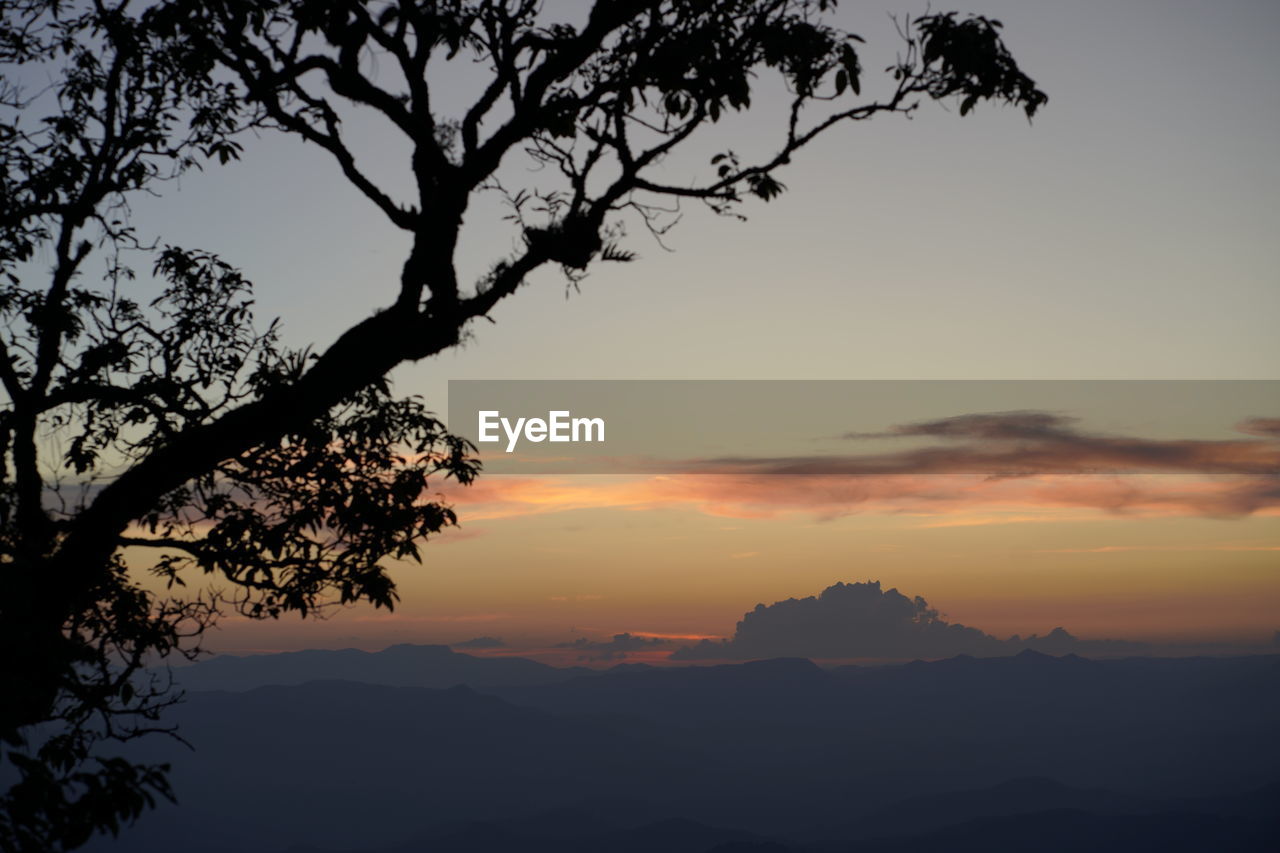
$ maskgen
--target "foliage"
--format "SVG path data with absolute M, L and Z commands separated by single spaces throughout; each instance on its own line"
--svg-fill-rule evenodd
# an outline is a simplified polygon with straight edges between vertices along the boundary
M 101 754 L 101 744 L 163 729 L 160 712 L 177 698 L 166 681 L 143 668 L 166 654 L 196 655 L 200 636 L 226 606 L 255 617 L 313 613 L 329 604 L 364 600 L 390 608 L 396 600 L 385 559 L 415 558 L 422 538 L 456 522 L 452 512 L 426 492 L 428 477 L 441 472 L 468 482 L 476 470 L 466 451 L 416 399 L 395 399 L 379 376 L 296 418 L 278 417 L 260 434 L 157 488 L 123 520 L 91 534 L 96 553 L 71 555 L 77 535 L 144 462 L 177 453 L 216 423 L 234 441 L 241 433 L 227 417 L 264 398 L 284 402 L 290 387 L 315 359 L 279 348 L 276 327 L 254 328 L 250 285 L 234 268 L 206 252 L 142 245 L 127 221 L 128 200 L 204 158 L 234 157 L 238 98 L 232 86 L 212 83 L 210 62 L 147 21 L 99 5 L 78 13 L 54 3 L 7 4 L 0 40 L 7 65 L 0 144 L 3 226 L 0 230 L 0 371 L 8 403 L 0 411 L 0 636 L 6 691 L 0 722 L 6 762 L 17 775 L 0 812 L 0 846 L 19 851 L 79 847 L 94 831 L 114 831 L 170 792 L 163 769 Z M 148 302 L 126 259 L 149 254 L 162 291 Z M 147 583 L 128 570 L 125 547 L 158 553 L 141 561 L 167 583 Z M 53 92 L 27 94 L 18 84 L 52 68 L 60 74 Z M 193 580 L 202 576 L 219 580 L 222 591 Z M 47 273 L 35 261 L 46 257 L 54 262 Z
M 575 285 L 594 262 L 633 260 L 623 242 L 628 217 L 660 238 L 678 219 L 681 199 L 733 216 L 751 196 L 769 202 L 785 190 L 775 174 L 812 140 L 838 125 L 916 109 L 921 99 L 959 99 L 962 115 L 982 99 L 1017 105 L 1031 117 L 1046 99 L 1003 48 L 996 20 L 939 13 L 899 24 L 903 43 L 886 98 L 862 101 L 861 39 L 825 23 L 835 0 L 609 0 L 547 8 L 534 0 L 221 0 L 157 3 L 132 12 L 122 3 L 0 0 L 0 108 L 0 377 L 9 401 L 0 412 L 0 634 L 5 683 L 20 686 L 0 711 L 0 742 L 21 780 L 5 795 L 0 841 L 16 850 L 71 849 L 97 831 L 115 831 L 169 791 L 163 770 L 100 755 L 104 744 L 158 729 L 174 691 L 143 666 L 168 654 L 196 655 L 201 634 L 226 607 L 258 619 L 361 601 L 391 608 L 397 598 L 385 561 L 416 558 L 423 539 L 457 520 L 428 489 L 431 477 L 472 480 L 477 464 L 416 399 L 395 399 L 384 378 L 394 366 L 449 350 L 539 268 L 559 266 Z M 238 130 L 273 126 L 327 151 L 340 173 L 412 242 L 393 298 L 317 354 L 282 349 L 276 327 L 254 325 L 249 284 L 233 267 L 206 252 L 146 244 L 129 225 L 128 199 L 195 165 L 239 156 Z M 777 75 L 789 93 L 773 150 L 758 160 L 725 149 L 686 181 L 663 176 L 664 158 L 730 115 L 750 108 L 760 76 Z M 470 284 L 460 281 L 455 255 L 469 201 L 485 192 L 500 194 L 521 234 L 516 250 Z M 409 143 L 410 199 L 372 179 L 343 122 L 358 109 L 374 114 Z M 476 99 L 460 115 L 443 114 L 436 105 L 462 61 L 485 75 Z M 551 185 L 506 187 L 501 167 L 522 154 L 544 168 Z M 136 282 L 131 257 L 151 257 L 152 275 Z M 125 558 L 152 568 L 160 582 L 142 583 Z M 21 84 L 44 73 L 53 89 L 28 94 Z M 164 283 L 159 297 L 139 297 L 148 278 Z

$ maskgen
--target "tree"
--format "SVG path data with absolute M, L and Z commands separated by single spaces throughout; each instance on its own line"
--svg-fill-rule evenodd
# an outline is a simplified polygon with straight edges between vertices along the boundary
M 32 2 L 7 7 L 2 41 L 9 63 L 60 69 L 53 96 L 27 95 L 7 77 L 3 95 L 12 120 L 0 125 L 4 208 L 0 255 L 5 280 L 0 295 L 0 375 L 9 403 L 0 414 L 4 472 L 0 495 L 0 635 L 7 689 L 0 717 L 7 761 L 21 776 L 4 797 L 0 839 L 5 849 L 42 850 L 79 846 L 94 830 L 112 830 L 168 791 L 163 769 L 93 754 L 104 739 L 128 739 L 161 727 L 160 713 L 175 698 L 165 682 L 143 674 L 145 663 L 170 653 L 195 655 L 200 634 L 226 606 L 259 618 L 357 600 L 390 607 L 396 595 L 379 559 L 416 557 L 418 540 L 455 520 L 446 506 L 423 497 L 427 476 L 440 471 L 469 481 L 474 465 L 416 399 L 396 399 L 376 376 L 302 418 L 279 422 L 275 436 L 233 451 L 199 473 L 162 483 L 150 475 L 151 507 L 115 528 L 99 554 L 71 553 L 73 542 L 122 482 L 212 424 L 238 429 L 226 416 L 247 404 L 274 398 L 307 370 L 313 358 L 279 348 L 275 326 L 254 330 L 247 283 L 231 266 L 203 252 L 143 245 L 127 223 L 127 199 L 190 167 L 196 157 L 233 157 L 237 102 L 233 88 L 211 83 L 209 61 L 146 19 L 130 19 L 118 7 L 95 6 L 75 14 L 52 3 Z M 159 549 L 151 568 L 173 592 L 159 597 L 127 572 L 122 547 Z M 148 255 L 165 289 L 147 304 L 132 296 L 129 258 Z M 185 589 L 191 572 L 220 576 L 232 592 Z M 53 261 L 46 277 L 33 261 L 38 252 Z M 54 111 L 41 122 L 28 121 L 42 107 Z M 103 277 L 98 286 L 83 284 L 94 271 Z
M 173 691 L 143 668 L 158 656 L 198 653 L 200 635 L 224 608 L 262 619 L 362 600 L 390 608 L 396 600 L 386 561 L 417 557 L 421 542 L 456 519 L 431 493 L 428 478 L 447 475 L 469 483 L 478 464 L 417 399 L 394 398 L 384 377 L 394 366 L 449 350 L 538 269 L 558 266 L 575 285 L 593 263 L 634 258 L 621 244 L 628 217 L 662 237 L 685 199 L 733 216 L 750 196 L 770 201 L 785 189 L 774 175 L 815 138 L 842 124 L 916 109 L 921 99 L 958 100 L 963 115 L 982 99 L 1017 105 L 1031 117 L 1046 99 L 1002 46 L 999 21 L 946 13 L 900 22 L 902 46 L 888 97 L 861 102 L 860 38 L 824 23 L 835 0 L 599 0 L 564 22 L 533 0 L 358 2 L 351 0 L 233 0 L 156 4 L 138 13 L 101 0 L 78 7 L 50 0 L 7 0 L 0 45 L 4 62 L 56 70 L 56 95 L 27 96 L 10 76 L 3 83 L 0 267 L 4 324 L 0 374 L 9 402 L 0 414 L 0 634 L 7 683 L 20 685 L 18 701 L 4 705 L 0 735 L 21 779 L 6 795 L 0 838 L 16 849 L 70 849 L 97 831 L 113 831 L 168 791 L 163 769 L 97 757 L 102 743 L 158 728 Z M 320 147 L 391 225 L 412 238 L 397 288 L 384 309 L 353 325 L 320 353 L 285 351 L 273 324 L 259 331 L 250 314 L 250 285 L 232 266 L 205 252 L 147 244 L 128 225 L 128 198 L 195 164 L 238 156 L 234 133 L 247 126 L 272 127 Z M 663 160 L 734 112 L 748 110 L 760 74 L 777 74 L 789 95 L 775 148 L 757 160 L 724 149 L 687 181 L 662 176 Z M 508 207 L 518 248 L 468 284 L 454 258 L 468 205 L 479 193 L 496 193 Z M 412 189 L 406 201 L 368 175 L 343 123 L 355 109 L 371 112 L 408 142 Z M 436 105 L 460 63 L 470 58 L 485 77 L 472 104 L 453 116 Z M 147 255 L 164 292 L 140 303 L 127 259 Z M 544 166 L 542 182 L 508 188 L 502 166 L 523 155 Z M 143 586 L 125 562 L 125 548 L 146 549 L 165 594 Z M 32 261 L 41 250 L 54 262 L 42 278 Z

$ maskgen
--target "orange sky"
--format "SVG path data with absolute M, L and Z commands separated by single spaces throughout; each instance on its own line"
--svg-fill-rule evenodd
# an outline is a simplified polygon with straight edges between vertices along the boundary
M 1272 53 L 1280 6 L 1256 0 L 1218 4 L 989 2 L 981 10 L 1006 22 L 1010 48 L 1052 98 L 1033 126 L 1012 111 L 921 109 L 911 121 L 877 120 L 817 142 L 780 175 L 789 192 L 738 221 L 693 208 L 659 247 L 638 224 L 626 245 L 640 260 L 599 270 L 570 293 L 557 275 L 537 276 L 457 350 L 395 371 L 396 387 L 443 409 L 447 380 L 508 378 L 929 379 L 1209 379 L 1274 377 L 1280 346 L 1276 334 L 1280 170 L 1270 141 L 1280 135 L 1280 68 Z M 1260 481 L 1173 478 L 779 478 L 570 478 L 504 480 L 487 475 L 457 501 L 463 527 L 426 546 L 423 565 L 396 569 L 403 604 L 392 616 L 357 607 L 326 621 L 229 622 L 208 644 L 226 651 L 463 640 L 488 634 L 527 649 L 620 632 L 724 636 L 755 603 L 816 594 L 834 582 L 878 579 L 997 636 L 1065 627 L 1081 636 L 1269 642 L 1280 625 L 1280 538 L 1274 498 Z M 171 197 L 137 201 L 138 232 L 219 252 L 256 282 L 260 317 L 282 316 L 286 344 L 323 348 L 350 324 L 393 301 L 406 246 L 317 149 L 265 134 L 232 167 L 188 174 Z M 752 114 L 664 165 L 675 181 L 703 173 L 720 143 L 771 139 L 787 101 L 762 88 Z M 458 251 L 462 272 L 485 273 L 509 248 L 509 211 L 492 195 L 476 198 Z M 867 68 L 891 63 L 899 42 L 884 8 L 844 3 L 839 23 L 867 37 Z M 397 132 L 353 116 L 376 177 L 403 188 L 411 166 Z M 438 103 L 443 115 L 466 110 L 464 86 Z M 511 163 L 513 182 L 529 179 L 527 161 Z
M 1273 504 L 1231 513 L 1242 492 L 1258 492 L 1266 482 L 1247 478 L 1135 477 L 1034 477 L 994 480 L 976 476 L 755 478 L 715 476 L 483 478 L 468 490 L 451 493 L 463 523 L 426 546 L 423 566 L 404 565 L 395 572 L 403 602 L 393 615 L 357 607 L 324 621 L 227 622 L 208 645 L 226 652 L 353 645 L 374 650 L 395 642 L 456 643 L 480 636 L 501 637 L 508 645 L 501 653 L 544 651 L 582 637 L 597 641 L 621 632 L 670 637 L 728 636 L 743 613 L 758 604 L 815 594 L 834 583 L 877 579 L 909 596 L 921 595 L 950 619 L 1002 636 L 1047 632 L 1058 625 L 1081 637 L 1182 643 L 1221 642 L 1267 645 L 1280 622 L 1280 511 Z M 629 654 L 628 660 L 661 658 L 675 645 Z M 571 663 L 575 655 L 560 649 L 548 658 Z

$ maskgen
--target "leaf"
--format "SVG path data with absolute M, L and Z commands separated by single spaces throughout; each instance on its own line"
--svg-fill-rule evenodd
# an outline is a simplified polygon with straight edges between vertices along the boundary
M 633 252 L 621 249 L 618 246 L 615 242 L 610 242 L 605 244 L 601 253 L 601 260 L 605 261 L 620 262 L 630 262 L 636 259 L 637 255 Z

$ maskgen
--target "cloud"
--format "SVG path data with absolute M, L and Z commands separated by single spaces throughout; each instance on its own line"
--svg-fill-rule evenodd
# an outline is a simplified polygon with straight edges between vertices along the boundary
M 691 462 L 693 472 L 720 471 L 727 473 L 779 474 L 914 475 L 970 473 L 1004 477 L 1051 474 L 1113 474 L 1122 473 L 1274 475 L 1280 468 L 1280 446 L 1273 440 L 1241 439 L 1218 440 L 1137 438 L 1081 432 L 1074 428 L 1075 418 L 1035 410 L 960 415 L 936 420 L 897 425 L 882 433 L 847 433 L 843 437 L 850 440 L 919 437 L 943 439 L 944 444 L 896 452 L 870 454 L 774 457 L 728 457 Z M 1253 418 L 1237 426 L 1237 430 L 1266 438 L 1276 438 L 1279 419 Z
M 754 476 L 724 474 L 674 477 L 647 484 L 646 496 L 656 504 L 690 503 L 709 515 L 740 518 L 766 518 L 793 512 L 805 512 L 826 520 L 854 514 L 915 514 L 931 516 L 972 512 L 979 509 L 1013 512 L 1096 509 L 1109 514 L 1163 516 L 1237 517 L 1280 509 L 1280 479 L 1255 477 L 1198 478 L 1167 475 L 990 477 L 980 475 L 892 476 L 841 477 L 822 475 Z
M 1129 515 L 1235 517 L 1280 512 L 1280 419 L 1252 418 L 1236 426 L 1242 432 L 1259 438 L 1220 440 L 1162 440 L 1097 435 L 1080 431 L 1072 418 L 1048 412 L 1020 411 L 976 414 L 898 425 L 881 434 L 849 434 L 853 437 L 937 438 L 934 446 L 873 454 L 822 456 L 750 457 L 685 460 L 686 473 L 665 476 L 483 477 L 472 487 L 449 492 L 467 521 L 599 508 L 640 510 L 682 505 L 710 515 L 732 518 L 764 518 L 801 511 L 825 519 L 864 513 L 955 515 L 986 509 L 1005 513 L 1080 510 Z
M 978 656 L 1008 655 L 1029 648 L 1050 654 L 1083 653 L 1131 653 L 1143 650 L 1144 645 L 1119 641 L 1081 641 L 1060 627 L 1041 637 L 999 639 L 976 628 L 948 622 L 920 596 L 910 598 L 895 589 L 883 590 L 879 581 L 860 583 L 837 583 L 816 596 L 800 599 L 792 598 L 769 605 L 759 604 L 740 621 L 732 638 L 718 642 L 706 640 L 674 651 L 671 660 L 741 660 L 784 657 L 831 659 L 867 658 L 886 659 L 941 658 L 962 654 Z
M 1263 546 L 1220 544 L 1206 544 L 1204 545 L 1156 545 L 1134 546 L 1105 546 L 1085 548 L 1039 549 L 1034 553 L 1073 554 L 1082 554 L 1139 552 L 1263 552 L 1280 551 L 1280 546 Z
M 1059 440 L 1074 438 L 1074 433 L 1068 426 L 1079 419 L 1046 412 L 1021 410 L 1008 412 L 969 414 L 929 421 L 893 426 L 887 431 L 879 433 L 846 433 L 842 438 L 857 439 L 920 436 L 1006 440 L 1013 439 Z
M 581 656 L 578 660 L 589 661 L 604 661 L 625 659 L 627 652 L 645 651 L 668 645 L 670 641 L 662 637 L 634 635 L 628 632 L 616 634 L 609 640 L 598 641 L 583 637 L 571 642 L 557 644 L 553 648 L 578 650 L 589 653 Z
M 715 517 L 743 519 L 767 518 L 802 512 L 825 520 L 857 514 L 967 515 L 979 510 L 1007 513 L 1083 510 L 1130 516 L 1190 516 L 1223 518 L 1280 513 L 1280 480 L 1274 477 L 1207 477 L 1159 475 L 989 477 L 975 474 L 854 476 L 709 474 L 627 478 L 583 483 L 587 478 L 488 477 L 483 491 L 458 490 L 450 494 L 464 523 L 476 518 L 509 518 L 585 509 L 642 510 L 684 506 Z
M 372 610 L 360 615 L 352 615 L 347 617 L 349 621 L 382 625 L 393 624 L 404 624 L 409 625 L 439 623 L 462 623 L 502 621 L 510 617 L 510 613 L 478 613 L 443 615 L 414 615 L 397 611 L 392 613 L 385 610 Z
M 1249 418 L 1236 425 L 1236 429 L 1241 433 L 1266 437 L 1280 437 L 1280 418 Z
M 480 636 L 462 642 L 451 644 L 450 648 L 457 649 L 473 649 L 477 650 L 502 648 L 506 648 L 506 643 L 500 638 L 488 636 Z

